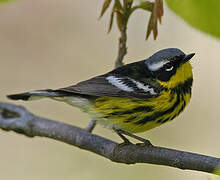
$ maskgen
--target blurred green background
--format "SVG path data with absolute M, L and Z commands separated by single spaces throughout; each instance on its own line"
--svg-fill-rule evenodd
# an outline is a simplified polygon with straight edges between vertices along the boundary
M 5 98 L 6 94 L 46 88 L 60 88 L 108 71 L 113 68 L 113 62 L 116 56 L 119 34 L 115 24 L 110 35 L 106 35 L 109 16 L 109 11 L 101 21 L 97 21 L 103 1 L 97 0 L 63 0 L 20 0 L 1 5 L 0 10 L 0 79 L 1 85 L 0 100 L 10 102 Z M 144 41 L 147 22 L 146 12 L 138 11 L 131 17 L 128 28 L 128 54 L 125 58 L 126 63 L 144 59 L 159 49 L 170 47 L 178 47 L 188 54 L 195 51 L 196 55 L 193 59 L 194 81 L 193 94 L 190 104 L 182 114 L 172 122 L 147 132 L 139 134 L 143 137 L 150 139 L 152 143 L 156 145 L 220 157 L 219 104 L 220 95 L 219 70 L 220 63 L 219 56 L 220 42 L 217 40 L 190 27 L 165 7 L 165 13 L 162 26 L 159 26 L 159 35 L 156 41 L 151 37 L 148 41 Z M 184 180 L 188 179 L 199 180 L 206 180 L 211 176 L 205 173 L 190 171 L 183 171 L 178 169 L 147 164 L 126 165 L 114 163 L 97 155 L 66 144 L 45 138 L 29 138 L 10 132 L 0 131 L 0 179 L 9 180 L 15 179 L 20 180 L 46 180 L 50 179 L 57 180 L 71 180 L 75 179 L 84 180 L 143 179 Z M 20 101 L 14 103 L 23 105 L 34 114 L 83 127 L 87 125 L 89 121 L 88 116 L 80 111 L 65 104 L 47 100 L 24 102 Z M 120 142 L 120 138 L 107 129 L 97 126 L 94 133 L 111 139 Z

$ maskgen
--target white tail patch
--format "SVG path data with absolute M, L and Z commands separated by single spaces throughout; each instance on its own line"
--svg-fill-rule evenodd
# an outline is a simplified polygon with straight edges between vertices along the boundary
M 49 92 L 46 90 L 39 90 L 37 91 L 33 91 L 27 92 L 31 95 L 42 96 L 57 96 L 57 92 L 55 92 L 49 91 Z
M 28 96 L 29 94 L 30 96 L 28 100 L 36 100 L 47 97 L 52 97 L 57 96 L 57 93 L 55 92 L 51 92 L 53 91 L 49 92 L 46 90 L 39 90 L 37 91 L 32 91 L 28 92 Z

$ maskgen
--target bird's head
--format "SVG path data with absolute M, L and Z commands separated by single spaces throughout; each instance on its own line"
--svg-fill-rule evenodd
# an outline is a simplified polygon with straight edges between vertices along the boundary
M 167 48 L 169 49 L 164 49 L 157 52 L 147 59 L 145 61 L 145 65 L 146 63 L 148 69 L 151 73 L 154 78 L 158 80 L 159 80 L 160 84 L 168 88 L 172 88 L 178 85 L 179 84 L 183 83 L 189 79 L 192 79 L 192 67 L 189 61 L 195 54 L 196 53 L 192 53 L 187 55 L 180 50 L 176 48 Z

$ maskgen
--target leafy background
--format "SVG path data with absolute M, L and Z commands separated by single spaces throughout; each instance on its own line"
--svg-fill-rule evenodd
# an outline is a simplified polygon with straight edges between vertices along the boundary
M 61 1 L 57 0 L 19 0 L 12 3 L 4 3 L 0 9 L 0 79 L 1 85 L 0 100 L 10 102 L 5 98 L 6 94 L 38 89 L 63 87 L 105 72 L 112 69 L 117 50 L 118 31 L 115 27 L 110 34 L 106 34 L 109 17 L 108 11 L 101 21 L 97 21 L 102 4 L 99 0 L 94 0 L 92 4 L 90 0 Z M 183 114 L 172 122 L 148 132 L 139 134 L 143 137 L 148 138 L 157 145 L 205 154 L 220 157 L 219 126 L 219 102 L 220 96 L 219 92 L 220 86 L 218 82 L 219 72 L 219 54 L 220 44 L 217 39 L 200 32 L 189 26 L 181 19 L 165 7 L 165 13 L 162 24 L 159 28 L 159 36 L 155 42 L 151 36 L 148 41 L 144 41 L 146 30 L 146 12 L 138 11 L 131 17 L 128 27 L 128 54 L 125 59 L 127 63 L 146 58 L 159 49 L 170 47 L 177 47 L 188 53 L 195 52 L 196 55 L 192 62 L 194 69 L 194 83 L 192 101 Z M 1 144 L 0 153 L 1 160 L 0 167 L 0 178 L 7 180 L 26 180 L 51 179 L 55 180 L 62 179 L 68 180 L 77 179 L 83 180 L 122 179 L 132 180 L 137 179 L 144 179 L 183 180 L 187 179 L 202 180 L 207 180 L 210 175 L 204 173 L 189 171 L 184 171 L 172 168 L 147 164 L 127 165 L 117 164 L 96 155 L 65 144 L 44 138 L 29 138 L 10 132 L 0 131 L 0 140 Z M 89 118 L 78 110 L 67 105 L 47 100 L 28 102 L 15 102 L 26 107 L 32 112 L 39 115 L 83 127 L 89 122 Z M 117 141 L 122 141 L 110 131 L 98 126 L 94 132 Z M 190 6 L 187 13 L 191 12 Z M 183 0 L 181 2 L 188 2 Z
M 220 15 L 220 1 L 218 0 L 190 0 L 180 0 L 182 1 L 176 0 L 166 0 L 167 3 L 169 8 L 171 9 L 181 17 L 188 23 L 194 27 L 200 29 L 200 30 L 205 32 L 218 38 L 220 38 L 220 25 L 219 21 Z

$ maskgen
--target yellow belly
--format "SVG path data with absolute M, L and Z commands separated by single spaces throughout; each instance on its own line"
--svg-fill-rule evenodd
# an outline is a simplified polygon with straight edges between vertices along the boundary
M 158 126 L 169 121 L 173 119 L 177 116 L 183 111 L 185 107 L 189 102 L 190 98 L 190 94 L 185 94 L 178 95 L 169 91 L 166 91 L 156 98 L 150 98 L 145 100 L 141 99 L 131 98 L 107 97 L 99 97 L 95 100 L 88 113 L 98 120 L 97 122 L 104 125 L 104 126 L 112 128 L 112 127 L 117 128 L 133 133 L 143 132 Z

